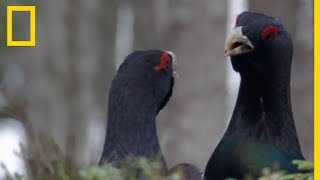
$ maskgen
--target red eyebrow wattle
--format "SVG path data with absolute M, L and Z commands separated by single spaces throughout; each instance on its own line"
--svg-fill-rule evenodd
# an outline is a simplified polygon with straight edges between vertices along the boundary
M 163 53 L 160 59 L 160 64 L 167 64 L 170 58 L 169 54 L 167 53 Z
M 165 54 L 164 52 L 160 58 L 160 63 L 157 65 L 155 67 L 156 70 L 160 70 L 165 68 L 169 62 L 170 58 L 169 54 L 165 52 Z
M 235 27 L 237 23 L 239 18 L 239 13 L 236 17 L 235 25 Z
M 264 38 L 268 36 L 269 35 L 276 35 L 278 33 L 279 29 L 277 26 L 269 26 L 265 28 L 264 28 L 262 32 L 261 31 L 261 36 Z

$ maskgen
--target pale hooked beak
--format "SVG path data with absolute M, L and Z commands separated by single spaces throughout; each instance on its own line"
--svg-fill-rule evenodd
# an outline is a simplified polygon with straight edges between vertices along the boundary
M 175 66 L 179 65 L 178 64 L 177 60 L 177 56 L 171 51 L 164 51 L 167 53 L 172 57 L 172 61 L 173 75 L 172 75 L 176 80 L 179 76 L 178 74 L 175 70 Z
M 254 48 L 252 44 L 248 38 L 242 34 L 242 26 L 241 26 L 233 29 L 229 35 L 228 34 L 227 38 L 225 42 L 225 53 L 224 51 L 225 56 L 233 56 L 247 53 L 253 50 Z

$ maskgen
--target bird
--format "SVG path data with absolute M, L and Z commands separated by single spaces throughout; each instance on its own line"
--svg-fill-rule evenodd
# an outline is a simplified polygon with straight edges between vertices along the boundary
M 176 74 L 173 67 L 176 63 L 176 58 L 175 54 L 169 51 L 153 50 L 147 50 L 143 51 L 136 51 L 128 55 L 120 66 L 112 82 L 109 94 L 108 107 L 108 112 L 107 131 L 102 155 L 98 164 L 101 165 L 108 163 L 116 167 L 120 167 L 127 158 L 146 158 L 148 161 L 160 163 L 160 175 L 164 177 L 174 175 L 172 174 L 181 172 L 173 170 L 169 172 L 163 155 L 161 151 L 157 135 L 156 122 L 156 116 L 166 105 L 172 95 Z M 138 173 L 136 179 L 149 179 L 141 174 L 141 168 L 134 168 Z M 184 169 L 191 169 L 193 173 L 196 171 L 185 164 L 175 166 Z M 185 175 L 184 171 L 180 174 Z
M 239 73 L 241 80 L 237 99 L 230 122 L 225 133 L 212 154 L 206 166 L 204 175 L 207 180 L 219 180 L 229 178 L 233 178 L 242 179 L 247 176 L 254 177 L 258 177 L 262 169 L 268 167 L 274 170 L 284 170 L 287 172 L 296 172 L 297 168 L 292 164 L 292 160 L 299 159 L 304 159 L 299 143 L 296 130 L 291 106 L 290 89 L 290 80 L 291 64 L 293 56 L 293 45 L 291 37 L 289 33 L 285 28 L 280 19 L 260 13 L 246 11 L 237 16 L 235 26 L 227 37 L 225 43 L 225 56 L 230 56 L 232 66 L 235 72 Z
M 165 106 L 172 94 L 172 90 L 174 83 L 173 70 L 172 66 L 173 60 L 170 54 L 159 50 L 151 50 L 147 51 L 136 51 L 126 57 L 124 61 L 120 66 L 118 71 L 112 82 L 109 94 L 107 131 L 103 153 L 99 165 L 107 161 L 112 164 L 116 164 L 121 160 L 130 155 L 137 157 L 156 158 L 161 153 L 157 135 L 155 119 L 160 110 Z M 160 160 L 164 168 L 167 167 L 162 154 Z

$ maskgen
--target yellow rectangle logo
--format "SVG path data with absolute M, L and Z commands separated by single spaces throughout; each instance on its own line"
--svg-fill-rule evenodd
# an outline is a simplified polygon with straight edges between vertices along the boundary
M 7 46 L 35 46 L 35 37 L 36 29 L 35 24 L 36 26 L 35 6 L 7 6 Z M 30 12 L 30 37 L 29 41 L 13 41 L 12 36 L 12 16 L 13 12 L 18 12 L 16 11 L 23 12 Z

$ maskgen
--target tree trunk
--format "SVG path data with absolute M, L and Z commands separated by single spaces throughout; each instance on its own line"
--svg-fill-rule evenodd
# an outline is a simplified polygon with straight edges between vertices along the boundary
M 116 19 L 115 18 L 116 8 L 101 0 L 90 1 L 78 0 L 59 1 L 47 1 L 39 2 L 37 6 L 39 10 L 37 13 L 37 46 L 31 50 L 29 61 L 29 71 L 30 82 L 27 86 L 28 92 L 28 108 L 30 117 L 36 129 L 46 133 L 53 137 L 67 154 L 68 158 L 76 160 L 80 164 L 91 162 L 97 162 L 101 151 L 105 133 L 104 128 L 96 129 L 92 127 L 105 127 L 106 119 L 105 111 L 108 91 L 111 79 L 114 73 L 114 43 Z

